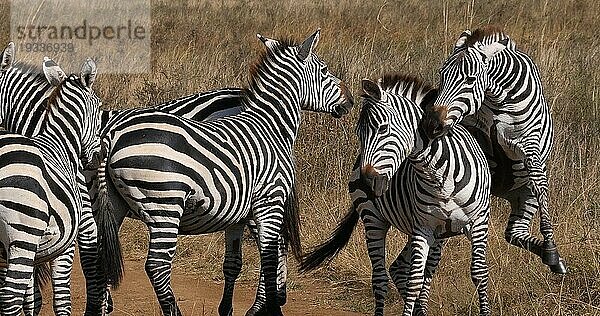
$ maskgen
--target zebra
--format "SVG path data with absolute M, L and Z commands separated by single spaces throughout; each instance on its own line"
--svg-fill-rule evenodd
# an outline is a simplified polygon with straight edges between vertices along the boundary
M 264 276 L 267 315 L 281 314 L 281 308 L 276 302 L 276 262 L 280 235 L 285 235 L 290 242 L 292 253 L 298 257 L 301 251 L 299 240 L 296 203 L 292 203 L 295 174 L 292 150 L 299 127 L 301 109 L 330 113 L 337 118 L 348 113 L 354 101 L 348 88 L 328 71 L 327 66 L 313 51 L 319 41 L 320 29 L 298 45 L 288 41 L 276 41 L 257 35 L 267 48 L 251 71 L 249 86 L 244 92 L 242 113 L 212 121 L 199 123 L 167 113 L 140 110 L 102 132 L 101 162 L 98 169 L 99 205 L 97 220 L 101 253 L 110 283 L 117 286 L 122 276 L 122 261 L 118 242 L 118 228 L 128 210 L 147 224 L 150 235 L 149 250 L 145 267 L 164 314 L 180 314 L 170 284 L 170 271 L 178 234 L 197 234 L 225 230 L 228 235 L 251 218 L 255 220 L 259 231 L 258 241 L 261 258 L 261 270 Z M 158 151 L 162 153 L 160 157 L 152 155 Z
M 550 110 L 545 100 L 538 68 L 529 56 L 516 48 L 516 43 L 497 27 L 488 26 L 471 32 L 467 30 L 461 34 L 452 52 L 440 70 L 440 94 L 428 118 L 427 131 L 434 136 L 442 135 L 460 123 L 468 127 L 481 144 L 490 162 L 493 178 L 492 194 L 510 202 L 512 211 L 505 231 L 505 239 L 511 244 L 528 250 L 540 257 L 553 273 L 567 274 L 566 262 L 559 255 L 553 236 L 553 230 L 548 208 L 548 187 L 546 171 L 546 163 L 553 143 L 553 127 Z M 539 207 L 540 211 L 540 230 L 543 240 L 529 234 L 530 223 Z
M 372 283 L 375 300 L 375 315 L 383 315 L 388 278 L 385 266 L 385 239 L 390 225 L 409 235 L 409 241 L 390 268 L 392 278 L 404 300 L 404 315 L 425 315 L 431 279 L 440 258 L 443 244 L 448 237 L 464 233 L 472 242 L 471 276 L 478 292 L 481 315 L 490 315 L 490 308 L 487 296 L 488 270 L 486 262 L 486 251 L 490 202 L 490 175 L 485 156 L 472 136 L 463 128 L 458 126 L 451 136 L 430 140 L 420 126 L 421 119 L 437 95 L 437 90 L 413 77 L 391 72 L 375 82 L 364 78 L 362 82 L 362 108 L 356 129 L 361 146 L 360 154 L 353 169 L 349 187 L 353 205 L 330 237 L 303 257 L 300 264 L 300 272 L 306 272 L 314 269 L 324 262 L 332 259 L 347 244 L 360 216 L 364 224 L 368 252 L 372 265 Z
M 48 95 L 48 93 L 43 93 L 44 85 L 30 78 L 23 80 L 19 68 L 13 68 L 15 54 L 14 43 L 10 42 L 2 53 L 2 64 L 0 68 L 5 89 L 3 94 L 0 114 L 3 118 L 2 125 L 5 129 L 30 137 L 39 133 Z M 78 172 L 78 182 L 80 186 L 84 205 L 78 235 L 81 262 L 87 283 L 86 315 L 96 315 L 100 313 L 102 293 L 102 281 L 96 273 L 96 227 L 91 212 L 90 204 L 95 200 L 95 196 L 89 197 L 87 191 L 91 186 L 95 172 L 84 170 L 85 180 Z M 241 99 L 243 90 L 236 88 L 226 88 L 217 90 L 195 94 L 173 100 L 153 107 L 157 110 L 171 113 L 199 121 L 236 114 L 241 111 Z M 52 277 L 54 292 L 54 310 L 56 315 L 71 315 L 71 305 L 70 278 L 75 248 L 74 245 L 52 262 Z M 38 315 L 41 308 L 42 298 L 39 288 L 31 288 L 25 297 L 24 315 Z M 283 248 L 280 254 L 280 265 L 278 279 L 278 289 L 285 291 L 285 254 Z M 232 266 L 229 262 L 239 262 L 231 257 L 237 254 L 230 252 L 226 252 L 227 257 L 224 263 L 224 274 L 238 276 L 230 271 L 240 271 L 241 267 Z M 118 114 L 129 111 L 101 111 L 101 126 L 112 124 Z M 264 304 L 264 283 L 261 282 L 258 289 L 257 298 L 251 310 L 259 311 Z M 231 306 L 232 292 L 230 296 L 224 295 L 222 306 Z M 280 296 L 281 304 L 285 303 L 285 292 L 280 292 Z M 251 234 L 256 235 L 256 225 L 250 225 Z M 110 302 L 106 308 L 109 314 L 113 309 Z M 234 288 L 228 282 L 226 288 Z M 18 102 L 11 101 L 17 96 Z M 108 302 L 112 301 L 109 295 Z
M 99 111 L 100 101 L 91 88 L 97 73 L 95 62 L 88 58 L 81 68 L 81 76 L 71 75 L 67 76 L 53 60 L 45 56 L 41 72 L 30 64 L 18 67 L 26 81 L 43 83 L 48 94 L 46 112 L 42 115 L 43 123 L 38 135 L 31 138 L 7 131 L 0 132 L 0 213 L 0 243 L 3 249 L 0 259 L 0 265 L 7 269 L 0 292 L 0 309 L 3 315 L 19 315 L 23 307 L 23 297 L 32 277 L 34 266 L 53 259 L 72 245 L 76 237 L 82 206 L 81 196 L 77 185 L 76 174 L 81 167 L 80 159 L 87 163 L 91 161 L 93 150 L 97 148 L 99 125 Z M 14 95 L 13 101 L 18 102 L 20 95 Z
M 183 97 L 152 107 L 153 110 L 169 113 L 196 121 L 208 121 L 218 118 L 237 114 L 241 112 L 241 105 L 243 90 L 236 88 L 226 88 L 205 92 L 203 92 Z M 225 276 L 225 290 L 219 307 L 220 313 L 226 315 L 232 308 L 233 291 L 235 282 L 241 270 L 241 241 L 243 225 L 239 225 L 238 230 L 230 230 L 227 234 L 225 258 L 223 265 L 223 272 Z M 281 241 L 278 257 L 279 262 L 277 283 L 278 289 L 278 300 L 281 307 L 286 301 L 285 285 L 287 268 L 286 261 L 287 249 Z M 123 119 L 135 114 L 138 109 L 110 111 L 102 111 L 101 120 L 101 127 L 107 128 Z M 265 303 L 264 280 L 262 272 L 255 301 L 248 314 L 258 313 L 263 309 Z M 96 201 L 97 188 L 93 186 L 96 175 L 95 170 L 84 170 L 92 204 Z M 248 224 L 249 229 L 255 240 L 258 232 L 255 223 L 251 220 Z M 108 308 L 109 314 L 112 307 L 110 302 Z
M 0 87 L 3 91 L 0 95 L 0 115 L 1 127 L 8 131 L 30 137 L 38 135 L 43 128 L 44 120 L 48 100 L 53 90 L 48 88 L 48 83 L 28 74 L 27 70 L 29 66 L 21 63 L 15 63 L 15 44 L 11 41 L 2 52 L 0 67 Z M 82 172 L 78 169 L 77 176 L 83 204 L 77 237 L 81 264 L 86 280 L 86 315 L 98 315 L 101 311 L 101 304 L 104 290 L 101 276 L 98 272 L 96 266 L 97 251 L 96 238 L 96 225 L 93 219 L 90 201 Z M 53 261 L 52 277 L 54 292 L 54 311 L 56 315 L 71 315 L 70 277 L 74 253 L 74 245 L 73 245 Z M 38 289 L 33 293 L 31 288 L 25 298 L 26 305 L 24 309 L 25 315 L 37 315 L 41 307 L 41 295 Z

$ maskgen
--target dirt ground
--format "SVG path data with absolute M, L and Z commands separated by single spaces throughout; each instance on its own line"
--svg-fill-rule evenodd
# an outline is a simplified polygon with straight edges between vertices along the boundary
M 144 261 L 125 261 L 125 271 L 124 280 L 119 289 L 113 292 L 113 298 L 115 302 L 115 310 L 111 315 L 117 316 L 124 315 L 160 315 L 160 309 L 151 286 L 144 270 Z M 217 311 L 224 283 L 201 279 L 193 275 L 174 274 L 172 282 L 178 301 L 179 306 L 183 314 L 188 316 L 203 315 L 218 315 Z M 319 297 L 327 289 L 313 285 L 314 286 L 303 286 L 301 290 L 294 290 L 288 291 L 288 301 L 283 310 L 286 315 L 329 315 L 333 316 L 352 315 L 363 315 L 347 311 L 338 310 L 312 303 L 315 297 Z M 72 289 L 73 315 L 82 315 L 85 307 L 85 281 L 76 257 L 71 288 Z M 234 298 L 234 313 L 242 316 L 253 303 L 255 292 L 255 286 L 246 282 L 238 282 Z M 44 301 L 41 316 L 53 316 L 51 297 L 51 290 L 50 286 L 44 290 Z

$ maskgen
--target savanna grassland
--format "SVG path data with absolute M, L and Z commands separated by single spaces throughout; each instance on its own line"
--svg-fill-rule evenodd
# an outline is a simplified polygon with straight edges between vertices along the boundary
M 490 227 L 489 250 L 490 280 L 489 293 L 494 315 L 600 315 L 600 87 L 600 18 L 600 2 L 571 0 L 563 1 L 359 1 L 355 0 L 327 1 L 284 0 L 250 1 L 152 1 L 152 73 L 144 75 L 104 75 L 101 71 L 95 88 L 107 108 L 126 108 L 156 104 L 195 92 L 229 86 L 243 87 L 247 80 L 249 67 L 263 49 L 255 34 L 278 38 L 288 37 L 300 41 L 320 26 L 322 33 L 317 52 L 328 64 L 332 72 L 345 80 L 358 100 L 360 78 L 375 78 L 385 72 L 398 71 L 416 75 L 433 84 L 438 82 L 437 72 L 462 30 L 489 24 L 499 25 L 516 42 L 519 49 L 530 54 L 540 68 L 546 96 L 555 122 L 555 144 L 549 163 L 550 205 L 558 248 L 571 269 L 565 277 L 553 276 L 538 258 L 505 242 L 504 231 L 510 208 L 508 203 L 494 199 Z M 303 245 L 307 248 L 320 242 L 331 232 L 350 204 L 346 181 L 358 149 L 354 128 L 358 112 L 358 105 L 350 115 L 340 120 L 312 113 L 304 113 L 301 131 L 296 146 L 297 175 L 301 206 Z M 373 308 L 370 286 L 370 265 L 364 244 L 362 227 L 358 227 L 349 246 L 327 267 L 305 276 L 297 275 L 295 261 L 290 260 L 289 290 L 293 292 L 314 284 L 327 288 L 326 295 L 314 297 L 313 304 L 325 304 L 369 314 Z M 432 315 L 477 315 L 477 298 L 469 276 L 469 244 L 464 237 L 455 237 L 449 242 L 433 282 L 430 309 Z M 204 236 L 180 238 L 175 265 L 176 272 L 200 275 L 208 279 L 222 279 L 223 233 Z M 142 225 L 130 221 L 122 228 L 121 235 L 128 258 L 145 257 L 147 238 Z M 242 280 L 257 279 L 258 257 L 252 242 L 246 239 Z M 407 239 L 393 229 L 388 238 L 388 261 L 394 260 Z M 391 285 L 387 303 L 389 315 L 401 312 L 403 303 Z M 0 44 L 8 41 L 8 20 L 2 22 Z M 7 1 L 0 6 L 4 16 L 9 16 Z

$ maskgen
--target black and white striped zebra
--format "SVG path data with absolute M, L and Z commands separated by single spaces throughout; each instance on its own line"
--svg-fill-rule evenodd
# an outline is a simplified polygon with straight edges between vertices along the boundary
M 243 112 L 237 115 L 200 123 L 176 116 L 151 110 L 137 112 L 132 116 L 122 119 L 103 133 L 103 161 L 98 171 L 100 211 L 97 217 L 102 253 L 111 283 L 118 284 L 121 278 L 122 270 L 117 231 L 128 210 L 147 224 L 150 232 L 150 240 L 146 271 L 153 285 L 164 314 L 180 314 L 170 284 L 170 271 L 178 234 L 198 234 L 226 230 L 226 235 L 252 217 L 258 226 L 262 271 L 264 275 L 267 315 L 280 314 L 281 310 L 276 301 L 277 254 L 280 234 L 287 235 L 297 256 L 300 251 L 298 229 L 292 220 L 297 210 L 289 200 L 293 193 L 294 181 L 293 147 L 299 126 L 301 109 L 330 113 L 337 117 L 347 113 L 353 102 L 349 91 L 341 81 L 330 73 L 326 65 L 312 52 L 321 34 L 318 30 L 300 45 L 270 40 L 258 35 L 266 47 L 266 52 L 252 69 L 249 88 L 244 91 Z
M 44 85 L 28 77 L 23 78 L 20 67 L 13 68 L 15 54 L 13 42 L 9 44 L 2 54 L 3 63 L 1 69 L 4 88 L 0 114 L 3 119 L 2 124 L 5 129 L 28 136 L 37 135 L 41 128 L 42 116 L 46 108 L 47 93 L 43 93 Z M 200 121 L 236 114 L 241 111 L 242 90 L 234 87 L 195 94 L 173 100 L 154 107 L 157 110 Z M 96 225 L 91 214 L 90 201 L 95 201 L 95 196 L 89 197 L 86 188 L 90 188 L 94 172 L 86 172 L 86 187 L 80 172 L 78 178 L 81 188 L 84 205 L 78 238 L 81 261 L 87 284 L 87 294 L 86 315 L 97 315 L 100 311 L 100 301 L 103 290 L 102 281 L 96 273 Z M 52 261 L 52 276 L 54 295 L 53 306 L 56 315 L 71 315 L 71 305 L 70 279 L 75 248 L 73 244 L 66 252 Z M 31 288 L 26 296 L 24 310 L 25 315 L 38 315 L 41 308 L 42 299 L 40 290 L 36 288 L 35 294 Z M 101 126 L 106 126 L 118 118 L 117 114 L 133 111 L 102 111 Z M 224 274 L 232 275 L 234 271 L 240 271 L 241 267 L 233 266 L 229 263 L 239 261 L 230 259 L 238 254 L 228 252 L 224 264 Z M 260 282 L 257 299 L 251 309 L 259 311 L 264 304 L 264 283 Z M 281 252 L 279 261 L 283 266 L 279 271 L 278 288 L 285 283 L 285 253 Z M 224 295 L 223 304 L 231 306 L 232 296 Z M 256 226 L 252 225 L 251 232 L 256 236 Z M 285 292 L 283 292 L 281 301 L 285 302 Z M 234 289 L 229 283 L 225 286 Z
M 24 294 L 32 278 L 34 266 L 53 259 L 72 246 L 76 236 L 82 211 L 82 201 L 77 184 L 76 175 L 81 166 L 81 160 L 89 162 L 97 146 L 99 127 L 99 109 L 100 101 L 91 88 L 96 76 L 96 65 L 90 58 L 82 65 L 81 76 L 67 75 L 50 58 L 45 58 L 42 71 L 32 66 L 22 65 L 17 67 L 21 74 L 21 79 L 38 85 L 40 94 L 47 96 L 45 112 L 41 116 L 43 122 L 37 135 L 31 138 L 8 131 L 2 131 L 0 135 L 0 217 L 0 243 L 3 249 L 0 264 L 7 269 L 0 292 L 0 309 L 3 315 L 18 315 L 22 311 Z M 21 99 L 19 94 L 3 93 L 7 85 L 1 84 L 0 94 L 18 105 Z M 1 80 L 6 80 L 5 73 Z
M 363 220 L 369 256 L 372 264 L 372 283 L 375 300 L 375 315 L 383 315 L 384 301 L 387 291 L 388 276 L 385 267 L 385 240 L 390 224 L 409 235 L 409 241 L 390 269 L 393 279 L 405 302 L 403 315 L 426 315 L 430 281 L 439 261 L 443 244 L 448 237 L 464 233 L 472 242 L 471 276 L 479 295 L 481 315 L 489 315 L 490 309 L 487 297 L 488 270 L 486 262 L 486 252 L 490 197 L 490 175 L 486 160 L 479 146 L 466 129 L 458 126 L 452 135 L 430 141 L 419 126 L 425 110 L 437 95 L 437 91 L 415 79 L 404 75 L 392 74 L 381 78 L 378 83 L 366 79 L 362 81 L 363 95 L 362 109 L 356 129 L 361 145 L 361 152 L 354 167 L 349 187 L 353 202 L 350 210 L 329 239 L 304 257 L 300 266 L 301 271 L 308 271 L 331 259 L 347 244 L 359 218 Z
M 435 103 L 427 128 L 432 135 L 442 134 L 460 123 L 468 127 L 481 144 L 489 160 L 493 178 L 492 194 L 509 201 L 512 209 L 505 233 L 505 238 L 509 243 L 526 249 L 541 257 L 543 263 L 549 266 L 552 272 L 563 274 L 567 272 L 566 263 L 560 258 L 553 236 L 553 230 L 548 208 L 548 187 L 546 171 L 546 162 L 550 153 L 553 139 L 553 128 L 550 110 L 545 100 L 538 68 L 529 56 L 517 49 L 515 43 L 497 27 L 487 27 L 473 31 L 463 31 L 453 51 L 440 70 L 440 94 Z M 529 234 L 531 220 L 540 208 L 540 230 L 543 240 Z
M 48 84 L 35 76 L 30 76 L 27 72 L 29 67 L 15 62 L 15 45 L 11 41 L 2 52 L 0 70 L 2 92 L 0 96 L 0 112 L 1 126 L 8 131 L 31 137 L 39 134 L 42 129 L 47 106 L 47 102 L 52 90 L 48 90 Z M 96 226 L 92 215 L 90 201 L 87 191 L 83 174 L 78 170 L 77 177 L 82 197 L 83 206 L 77 239 L 79 247 L 80 260 L 86 280 L 86 315 L 98 315 L 101 311 L 101 301 L 104 290 L 103 281 L 97 271 L 96 262 L 97 255 L 96 234 Z M 52 264 L 52 280 L 54 292 L 54 311 L 56 315 L 65 316 L 71 314 L 71 304 L 70 277 L 74 253 L 74 244 L 63 254 L 54 260 Z M 35 294 L 30 292 L 25 296 L 24 315 L 37 315 L 41 307 L 41 296 L 39 289 Z
M 152 109 L 160 112 L 169 113 L 196 121 L 209 121 L 218 118 L 238 114 L 242 109 L 243 90 L 236 88 L 226 88 L 222 89 L 199 93 L 180 98 L 152 107 Z M 237 229 L 229 229 L 226 235 L 226 246 L 225 259 L 223 265 L 223 272 L 225 276 L 225 288 L 219 310 L 225 315 L 232 307 L 233 292 L 235 281 L 239 275 L 242 265 L 241 256 L 241 248 L 242 234 L 244 225 L 240 225 Z M 285 287 L 287 272 L 286 258 L 287 254 L 287 246 L 281 241 L 278 257 L 278 276 L 277 280 L 279 305 L 284 306 L 286 299 Z M 139 109 L 111 111 L 102 111 L 102 126 L 106 128 L 136 113 Z M 250 309 L 250 313 L 255 313 L 261 311 L 265 305 L 264 279 L 261 272 L 260 280 L 255 301 Z M 92 203 L 96 201 L 97 189 L 93 186 L 96 175 L 95 170 L 86 173 L 86 178 Z M 257 228 L 253 221 L 249 221 L 248 226 L 252 236 L 256 239 L 258 232 Z M 148 109 L 140 109 L 145 112 Z
M 225 88 L 217 90 L 199 93 L 172 100 L 152 108 L 158 111 L 170 113 L 197 121 L 212 120 L 216 118 L 237 114 L 241 111 L 242 89 L 234 88 Z M 71 310 L 70 289 L 70 276 L 75 248 L 71 247 L 70 249 L 53 261 L 52 277 L 54 292 L 54 307 L 56 315 L 69 315 Z M 222 309 L 227 310 L 231 309 L 234 283 L 241 270 L 241 255 L 241 247 L 237 251 L 227 250 L 223 268 L 226 277 L 226 283 L 225 288 L 231 290 L 225 292 L 221 303 Z M 30 100 L 29 104 L 34 106 L 30 109 L 21 107 L 26 110 L 8 114 L 9 122 L 28 122 L 19 124 L 21 130 L 37 131 L 40 127 L 31 128 L 37 121 L 27 116 L 38 113 L 37 109 L 44 107 L 44 101 L 37 102 Z M 285 304 L 286 248 L 282 245 L 279 256 L 278 281 L 278 298 L 281 304 Z M 108 126 L 119 120 L 120 116 L 127 116 L 136 110 L 121 110 L 119 111 L 102 111 L 101 120 L 101 126 Z M 83 194 L 85 204 L 89 205 L 89 201 L 94 202 L 96 192 L 92 186 L 96 170 L 84 170 L 87 186 L 92 196 L 87 198 L 87 193 Z M 30 304 L 26 306 L 26 315 L 37 315 L 41 307 L 41 295 L 38 289 L 37 295 L 30 293 Z M 250 311 L 260 311 L 264 306 L 265 300 L 263 278 L 261 277 L 255 301 Z M 232 234 L 227 235 L 229 245 L 237 244 L 241 246 L 241 231 L 239 236 Z M 250 231 L 254 237 L 257 233 L 257 229 L 251 220 Z M 92 315 L 97 313 L 97 309 L 90 309 L 89 303 L 85 313 Z M 112 306 L 109 302 L 107 313 L 112 311 Z M 15 107 L 11 107 L 5 111 L 16 111 Z M 81 247 L 81 229 L 78 239 Z M 91 268 L 92 272 L 96 270 L 95 264 Z M 96 222 L 92 222 L 94 231 Z M 81 251 L 82 258 L 85 252 Z M 93 288 L 88 285 L 88 290 Z M 87 249 L 93 248 L 88 245 Z M 83 261 L 81 265 L 86 266 Z

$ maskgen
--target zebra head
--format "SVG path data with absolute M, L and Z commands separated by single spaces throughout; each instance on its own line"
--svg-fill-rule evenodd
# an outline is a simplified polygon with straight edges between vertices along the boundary
M 481 42 L 481 30 L 477 30 L 472 35 L 470 31 L 463 32 L 456 43 L 453 52 L 440 69 L 439 95 L 432 108 L 427 114 L 428 122 L 425 126 L 425 132 L 431 138 L 443 136 L 466 116 L 474 114 L 481 108 L 486 92 L 490 87 L 488 68 L 489 61 L 508 46 L 508 38 L 488 43 Z
M 413 89 L 407 85 L 402 86 L 396 84 L 391 87 L 382 87 L 383 79 L 377 83 L 364 78 L 361 83 L 363 92 L 362 99 L 362 108 L 356 129 L 361 147 L 361 177 L 372 190 L 375 196 L 381 196 L 387 189 L 389 181 L 398 170 L 406 158 L 412 153 L 415 146 L 417 132 L 420 120 L 424 111 L 404 93 L 396 88 L 400 87 L 416 97 L 415 102 L 421 102 L 429 90 L 422 87 Z M 435 97 L 427 97 L 431 99 Z
M 85 61 L 81 67 L 81 71 L 79 76 L 72 74 L 68 76 L 52 59 L 45 57 L 43 64 L 43 71 L 44 75 L 50 84 L 54 86 L 54 90 L 48 100 L 48 108 L 50 112 L 53 106 L 62 110 L 60 114 L 66 122 L 70 123 L 71 133 L 79 139 L 74 143 L 80 148 L 75 148 L 84 166 L 91 163 L 94 153 L 99 149 L 100 110 L 101 102 L 99 98 L 91 88 L 95 80 L 97 72 L 96 64 L 89 58 Z
M 338 118 L 348 113 L 354 104 L 352 94 L 343 81 L 333 75 L 329 70 L 327 64 L 313 52 L 319 41 L 320 35 L 320 28 L 315 33 L 310 36 L 299 45 L 289 47 L 294 57 L 288 60 L 289 63 L 294 65 L 297 69 L 289 68 L 293 65 L 282 65 L 279 70 L 284 79 L 297 81 L 301 109 L 317 112 L 330 113 L 335 117 Z M 257 37 L 263 42 L 269 53 L 285 51 L 287 45 L 276 40 L 267 38 L 257 33 Z M 299 78 L 290 78 L 294 71 L 298 71 Z M 287 58 L 282 56 L 274 58 L 281 59 Z

